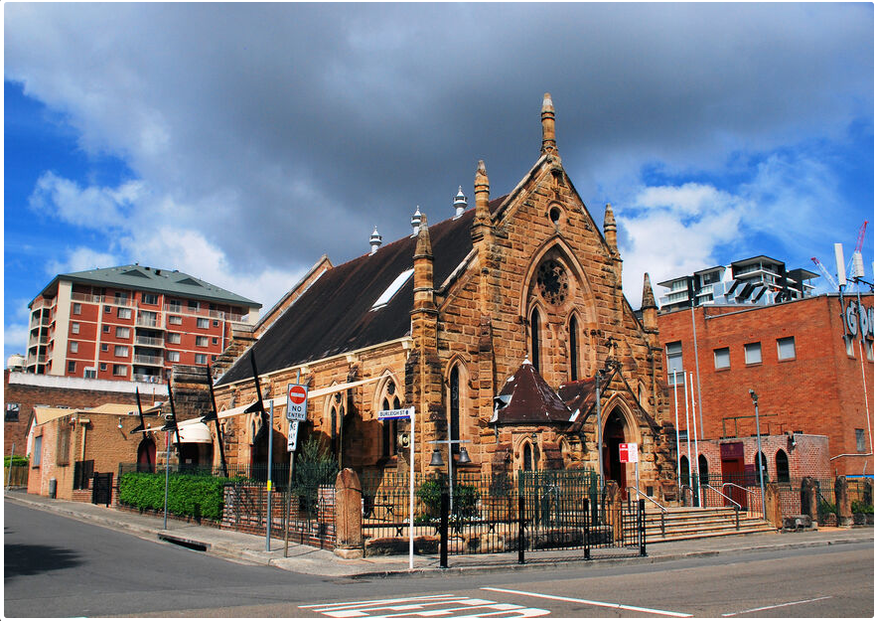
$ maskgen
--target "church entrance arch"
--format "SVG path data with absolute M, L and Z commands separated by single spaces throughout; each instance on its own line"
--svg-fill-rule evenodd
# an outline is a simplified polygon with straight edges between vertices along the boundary
M 622 494 L 622 498 L 626 499 L 627 475 L 627 466 L 620 461 L 619 444 L 634 441 L 627 429 L 626 418 L 619 407 L 614 407 L 605 421 L 603 432 L 603 463 L 605 480 L 615 480 Z

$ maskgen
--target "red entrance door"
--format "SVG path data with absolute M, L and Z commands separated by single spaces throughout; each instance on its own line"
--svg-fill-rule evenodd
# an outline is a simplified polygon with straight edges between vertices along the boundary
M 722 493 L 730 497 L 744 508 L 747 508 L 746 493 L 741 487 L 745 487 L 745 471 L 743 442 L 734 442 L 721 444 L 722 482 L 734 484 L 722 488 Z M 724 502 L 725 506 L 733 506 L 726 498 Z

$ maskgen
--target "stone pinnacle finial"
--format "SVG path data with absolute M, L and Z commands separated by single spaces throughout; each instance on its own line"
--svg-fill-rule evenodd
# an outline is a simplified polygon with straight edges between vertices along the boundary
M 490 217 L 489 208 L 489 194 L 490 190 L 489 181 L 483 160 L 479 160 L 474 183 L 476 213 L 475 218 L 476 222 L 484 223 L 488 222 Z
M 423 257 L 432 257 L 432 251 L 429 231 L 427 223 L 427 218 L 425 213 L 422 213 L 417 237 L 417 241 L 414 258 Z
M 604 232 L 606 241 L 613 252 L 617 252 L 617 227 L 615 217 L 610 203 L 606 204 L 604 219 Z
M 643 285 L 642 308 L 656 308 L 656 303 L 649 275 L 647 272 L 644 274 Z
M 550 93 L 545 93 L 541 112 L 542 130 L 543 135 L 541 153 L 556 153 L 555 116 L 555 112 Z

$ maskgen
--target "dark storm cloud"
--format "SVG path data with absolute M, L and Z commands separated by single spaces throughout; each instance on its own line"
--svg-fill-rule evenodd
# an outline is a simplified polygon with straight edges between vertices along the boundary
M 375 224 L 388 241 L 408 233 L 410 216 L 418 204 L 433 222 L 449 217 L 457 185 L 470 195 L 477 159 L 485 159 L 494 197 L 511 190 L 539 155 L 541 94 L 550 90 L 556 107 L 559 150 L 575 184 L 599 221 L 601 205 L 649 164 L 673 168 L 722 166 L 729 152 L 770 148 L 808 138 L 841 134 L 853 119 L 873 113 L 872 7 L 868 5 L 758 4 L 564 4 L 372 4 L 6 5 L 6 78 L 23 81 L 28 93 L 62 110 L 82 132 L 84 147 L 121 154 L 154 195 L 170 197 L 177 207 L 171 214 L 180 226 L 199 229 L 242 272 L 264 265 L 310 264 L 325 251 L 337 262 L 368 251 L 367 238 Z

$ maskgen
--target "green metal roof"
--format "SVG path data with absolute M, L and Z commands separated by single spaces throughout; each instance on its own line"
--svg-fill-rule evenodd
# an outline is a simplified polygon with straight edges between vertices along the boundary
M 57 275 L 42 291 L 42 295 L 51 295 L 56 292 L 58 282 L 62 280 L 98 286 L 148 291 L 194 299 L 261 308 L 261 304 L 180 271 L 154 268 L 135 264 L 108 268 L 97 269 Z

